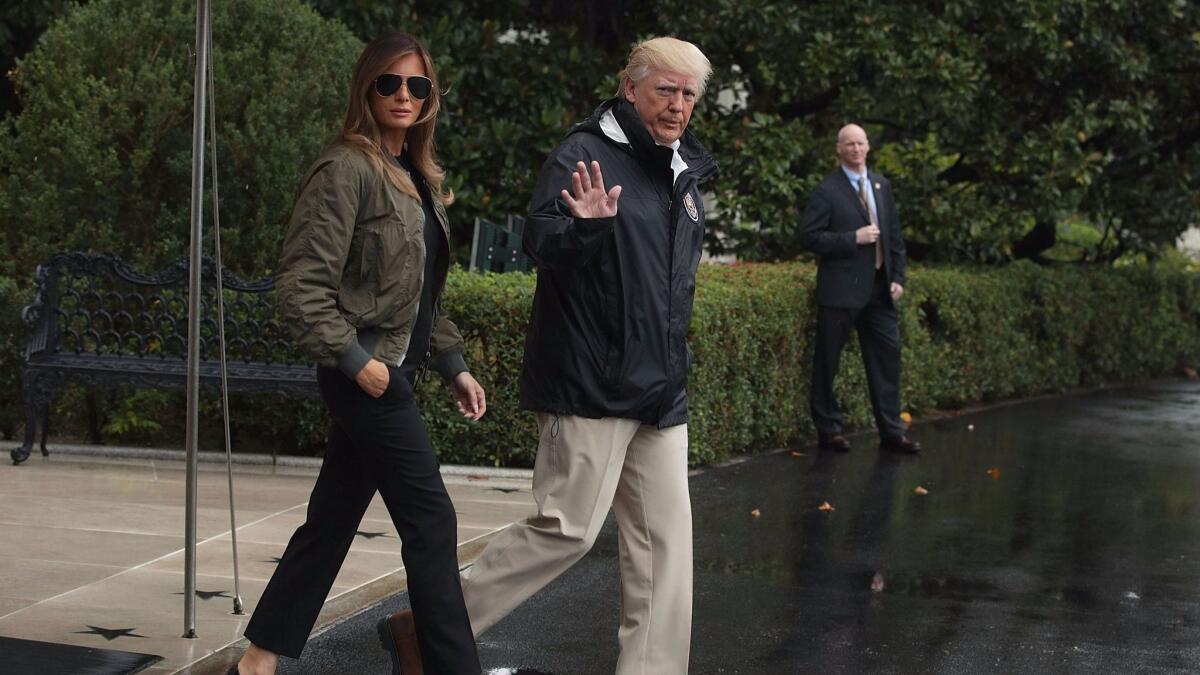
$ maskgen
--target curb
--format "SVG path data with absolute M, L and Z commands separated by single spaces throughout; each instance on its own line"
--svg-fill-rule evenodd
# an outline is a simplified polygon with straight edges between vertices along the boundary
M 184 449 L 176 449 L 48 443 L 47 448 L 51 455 L 60 455 L 107 458 L 184 462 L 186 458 Z M 255 453 L 233 453 L 232 462 L 237 465 L 320 469 L 323 459 L 315 457 L 275 456 Z M 449 476 L 482 476 L 518 480 L 531 480 L 533 473 L 531 469 L 442 464 L 440 468 L 442 474 Z M 199 463 L 222 464 L 227 460 L 224 452 L 201 451 L 197 453 Z M 31 459 L 39 453 L 39 448 L 35 445 Z

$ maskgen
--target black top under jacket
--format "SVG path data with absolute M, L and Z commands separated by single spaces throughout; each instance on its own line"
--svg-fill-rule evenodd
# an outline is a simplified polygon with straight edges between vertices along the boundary
M 424 215 L 423 236 L 426 252 L 420 304 L 415 318 L 408 349 L 400 369 L 403 374 L 409 375 L 417 371 L 429 357 L 429 350 L 437 293 L 444 284 L 449 261 L 440 224 L 433 210 L 431 193 L 419 171 L 413 166 L 407 155 L 400 155 L 397 160 L 410 176 L 421 197 Z
M 800 216 L 800 234 L 802 246 L 819 256 L 816 296 L 817 304 L 824 306 L 857 309 L 867 305 L 875 292 L 875 244 L 856 244 L 856 229 L 869 225 L 869 216 L 846 173 L 839 167 L 818 185 Z M 873 184 L 883 252 L 884 265 L 883 272 L 887 281 L 904 285 L 906 273 L 906 252 L 891 184 L 884 176 L 868 169 L 868 178 Z
M 698 185 L 716 174 L 716 162 L 690 131 L 685 131 L 678 151 L 689 168 L 673 183 L 672 149 L 655 144 L 631 104 L 620 98 L 603 102 L 588 119 L 575 126 L 545 162 L 537 182 L 523 236 L 524 249 L 537 265 L 538 276 L 521 377 L 521 407 L 527 410 L 596 418 L 612 416 L 637 420 L 663 428 L 687 422 L 686 386 L 690 356 L 686 340 L 695 290 L 695 276 L 703 247 L 704 209 Z M 598 160 L 607 188 L 622 186 L 615 218 L 575 219 L 559 194 L 570 187 L 577 161 L 589 163 Z M 599 120 L 610 108 L 630 143 L 618 143 L 605 135 Z

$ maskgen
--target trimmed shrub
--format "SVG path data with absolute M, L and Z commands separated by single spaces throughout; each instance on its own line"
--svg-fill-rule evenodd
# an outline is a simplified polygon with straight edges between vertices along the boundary
M 1000 268 L 919 268 L 911 271 L 901 310 L 903 406 L 914 414 L 992 400 L 1021 397 L 1165 375 L 1183 365 L 1200 364 L 1200 273 L 1167 267 L 1089 268 L 1046 268 L 1024 263 Z M 690 461 L 694 464 L 716 463 L 735 455 L 810 440 L 815 433 L 808 414 L 809 382 L 815 326 L 815 268 L 807 263 L 702 266 L 690 335 Z M 482 274 L 453 269 L 449 277 L 443 306 L 466 338 L 468 364 L 487 392 L 488 413 L 479 424 L 458 415 L 447 387 L 435 376 L 420 385 L 418 394 L 430 436 L 444 463 L 531 467 L 537 449 L 534 416 L 518 409 L 519 374 L 535 283 L 534 274 Z M 139 398 L 131 408 L 129 390 L 70 391 L 58 401 L 58 424 L 92 429 L 104 439 L 123 442 L 151 440 L 156 423 L 171 440 L 182 436 L 183 398 L 179 393 Z M 233 397 L 232 423 L 238 451 L 320 453 L 328 420 L 319 402 L 245 395 Z M 858 344 L 853 338 L 847 345 L 835 389 L 851 427 L 868 428 L 873 422 Z M 215 449 L 221 446 L 219 398 L 206 397 L 202 411 L 204 446 Z
M 141 269 L 158 269 L 185 256 L 189 240 L 193 82 L 194 4 L 153 0 L 97 0 L 68 12 L 49 27 L 33 51 L 20 61 L 13 76 L 23 111 L 0 132 L 0 208 L 5 220 L 0 242 L 7 254 L 0 272 L 23 281 L 32 278 L 34 267 L 58 250 L 112 251 Z M 223 243 L 226 264 L 249 278 L 273 269 L 301 173 L 340 125 L 352 65 L 363 45 L 341 24 L 325 19 L 297 0 L 234 0 L 214 4 L 213 47 Z
M 24 423 L 23 410 L 19 404 L 19 374 L 23 358 L 25 330 L 20 318 L 20 313 L 27 300 L 18 292 L 18 285 L 15 280 L 0 275 L 0 438 L 7 440 L 14 437 L 17 426 Z
M 1000 268 L 919 268 L 910 272 L 908 289 L 901 305 L 903 406 L 913 413 L 1160 376 L 1200 360 L 1200 274 L 1163 267 L 1097 268 L 1046 268 L 1020 263 Z M 809 380 L 815 324 L 815 267 L 805 263 L 702 266 L 690 336 L 692 365 L 689 383 L 691 455 L 693 465 L 718 462 L 738 454 L 810 440 L 815 434 L 808 414 Z M 535 276 L 452 272 L 445 305 L 468 341 L 468 362 L 488 393 L 489 412 L 479 424 L 465 421 L 456 413 L 446 387 L 435 378 L 421 386 L 420 397 L 434 445 L 446 462 L 530 467 L 537 446 L 533 416 L 518 410 L 518 380 Z M 850 340 L 835 387 L 850 426 L 864 428 L 873 424 L 858 342 Z

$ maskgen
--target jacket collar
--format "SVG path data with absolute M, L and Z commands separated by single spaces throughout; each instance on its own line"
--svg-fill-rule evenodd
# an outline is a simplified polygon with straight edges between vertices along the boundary
M 655 168 L 670 169 L 673 149 L 655 143 L 631 104 L 623 98 L 613 98 L 602 102 L 589 117 L 575 126 L 569 133 L 588 133 L 599 136 L 609 142 L 624 148 L 640 160 Z M 685 175 L 695 174 L 698 182 L 703 182 L 717 173 L 716 161 L 690 130 L 686 128 L 680 140 L 678 152 L 689 167 Z M 623 145 L 608 137 L 600 125 L 601 117 L 611 109 L 629 143 Z

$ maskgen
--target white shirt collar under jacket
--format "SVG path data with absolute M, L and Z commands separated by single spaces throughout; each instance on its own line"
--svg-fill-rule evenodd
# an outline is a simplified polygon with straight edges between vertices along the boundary
M 601 116 L 600 125 L 606 136 L 618 143 L 626 144 L 630 143 L 627 136 L 617 121 L 612 111 L 608 110 Z M 673 150 L 671 166 L 674 174 L 673 181 L 677 181 L 680 175 L 689 168 L 677 150 L 681 145 L 679 138 L 668 146 Z M 659 143 L 655 142 L 659 145 L 664 145 Z

